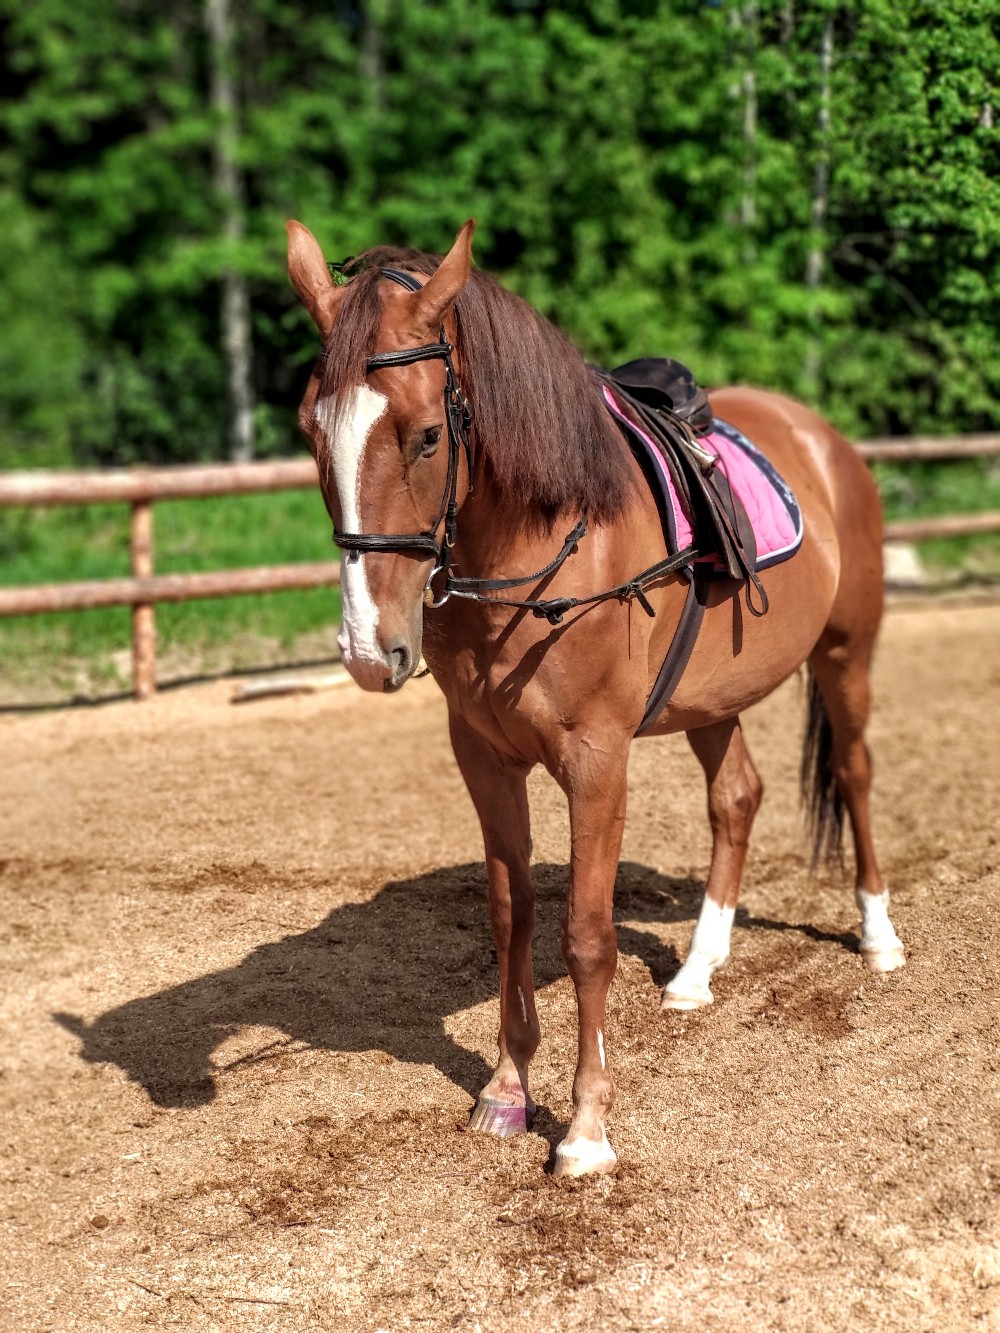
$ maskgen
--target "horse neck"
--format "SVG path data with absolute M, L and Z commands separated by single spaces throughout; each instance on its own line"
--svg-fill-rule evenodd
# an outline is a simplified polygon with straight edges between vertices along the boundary
M 551 521 L 521 497 L 506 493 L 481 463 L 477 469 L 473 491 L 459 511 L 454 558 L 456 572 L 466 578 L 504 578 L 525 575 L 548 564 L 560 547 L 566 535 L 580 519 L 581 510 L 567 508 Z M 513 596 L 528 596 L 527 589 L 514 591 Z
M 502 485 L 491 466 L 487 451 L 481 451 L 476 463 L 471 493 L 459 511 L 456 534 L 455 563 L 463 576 L 487 578 L 520 575 L 547 565 L 587 508 L 590 514 L 589 527 L 594 528 L 601 525 L 585 497 L 569 498 L 552 517 L 528 491 Z M 602 447 L 629 455 L 623 438 L 609 416 L 598 420 Z M 539 439 L 538 448 L 545 448 L 545 440 Z
M 517 303 L 508 310 L 509 320 L 494 320 L 503 330 L 488 339 L 473 319 L 466 321 L 455 360 L 459 381 L 465 379 L 472 406 L 478 458 L 474 491 L 463 513 L 464 562 L 495 559 L 506 547 L 552 536 L 552 525 L 546 516 L 558 511 L 565 518 L 584 505 L 594 519 L 616 515 L 628 501 L 627 449 L 603 401 L 598 382 L 578 352 L 555 329 Z
M 480 460 L 475 472 L 472 492 L 463 505 L 458 516 L 455 552 L 455 561 L 462 574 L 469 577 L 499 577 L 522 571 L 511 569 L 510 560 L 517 560 L 525 548 L 531 549 L 543 527 L 524 502 L 508 494 L 498 485 L 489 468 Z

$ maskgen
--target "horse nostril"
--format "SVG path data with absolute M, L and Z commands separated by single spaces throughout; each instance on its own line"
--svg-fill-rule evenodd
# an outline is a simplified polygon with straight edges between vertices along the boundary
M 407 645 L 401 643 L 393 648 L 388 655 L 393 667 L 393 674 L 390 682 L 392 686 L 400 685 L 408 678 L 412 671 L 413 661 L 412 653 Z

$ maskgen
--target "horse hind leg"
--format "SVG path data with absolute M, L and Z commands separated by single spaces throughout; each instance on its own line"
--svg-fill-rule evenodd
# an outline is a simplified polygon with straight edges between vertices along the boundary
M 664 990 L 661 1006 L 666 1009 L 691 1010 L 714 1002 L 710 984 L 713 974 L 728 960 L 732 927 L 752 825 L 762 797 L 762 783 L 750 757 L 738 718 L 688 732 L 688 739 L 705 772 L 708 788 L 708 809 L 713 838 L 712 858 L 704 899 L 685 963 Z
M 824 635 L 809 659 L 810 679 L 809 725 L 803 755 L 802 788 L 813 822 L 814 865 L 822 859 L 838 868 L 842 863 L 840 844 L 843 812 L 846 808 L 852 832 L 856 861 L 856 899 L 863 918 L 859 953 L 870 970 L 880 973 L 896 970 L 905 964 L 904 948 L 888 916 L 889 896 L 875 854 L 870 815 L 871 758 L 863 736 L 870 709 L 869 670 L 873 640 L 858 644 L 831 630 Z

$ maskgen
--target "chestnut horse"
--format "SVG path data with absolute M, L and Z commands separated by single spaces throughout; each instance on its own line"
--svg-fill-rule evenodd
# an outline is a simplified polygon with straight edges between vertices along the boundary
M 464 225 L 444 259 L 396 247 L 366 252 L 349 281 L 335 282 L 312 233 L 289 221 L 289 277 L 324 341 L 299 412 L 342 552 L 343 661 L 363 689 L 397 691 L 424 660 L 446 696 L 453 751 L 481 821 L 500 980 L 499 1061 L 472 1114 L 471 1127 L 501 1135 L 525 1130 L 532 1114 L 527 1068 L 540 1040 L 532 982 L 533 895 L 526 775 L 541 763 L 565 792 L 569 807 L 572 863 L 561 945 L 578 1001 L 579 1039 L 571 1124 L 555 1155 L 557 1175 L 610 1171 L 617 1160 L 605 1128 L 615 1095 L 605 1031 L 606 1000 L 618 958 L 611 903 L 625 818 L 627 755 L 685 602 L 685 583 L 668 569 L 642 587 L 654 616 L 637 608 L 633 576 L 665 560 L 665 544 L 657 505 L 585 362 L 565 338 L 532 308 L 471 265 L 472 221 Z M 650 734 L 684 732 L 705 772 L 713 846 L 705 896 L 686 960 L 662 996 L 667 1008 L 691 1009 L 712 1003 L 711 975 L 727 961 L 748 838 L 763 790 L 740 729 L 740 714 L 807 662 L 812 700 L 802 777 L 813 806 L 815 854 L 839 850 L 840 814 L 846 808 L 855 846 L 861 956 L 873 971 L 891 971 L 905 963 L 873 845 L 869 811 L 870 761 L 863 734 L 869 710 L 869 666 L 882 609 L 881 513 L 867 468 L 847 442 L 811 410 L 782 396 L 741 387 L 712 393 L 712 410 L 761 446 L 796 494 L 804 519 L 804 540 L 794 557 L 760 575 L 771 606 L 766 618 L 746 617 L 732 580 L 712 587 L 694 652 Z M 562 598 L 562 615 L 546 616 L 516 602 Z

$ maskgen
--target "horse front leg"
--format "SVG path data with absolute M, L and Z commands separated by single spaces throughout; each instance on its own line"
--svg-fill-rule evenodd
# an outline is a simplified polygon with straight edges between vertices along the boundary
M 606 1132 L 605 1122 L 615 1098 L 606 1033 L 606 1001 L 617 963 L 617 941 L 612 919 L 612 903 L 625 818 L 627 741 L 617 739 L 605 748 L 590 735 L 567 764 L 556 775 L 568 796 L 571 832 L 571 876 L 563 929 L 563 955 L 576 990 L 579 1028 L 577 1068 L 573 1088 L 573 1115 L 567 1134 L 556 1150 L 555 1174 L 570 1176 L 611 1172 L 617 1159 Z
M 538 1046 L 540 1035 L 535 1005 L 532 966 L 532 941 L 535 919 L 535 901 L 530 869 L 530 828 L 526 784 L 527 768 L 501 754 L 456 714 L 450 714 L 450 732 L 455 756 L 482 825 L 488 880 L 490 914 L 499 967 L 500 997 L 499 1061 L 493 1077 L 480 1094 L 468 1127 L 502 1137 L 527 1131 L 535 1109 L 528 1090 L 528 1065 Z

